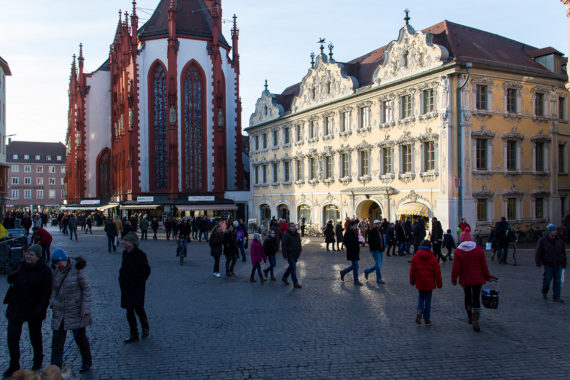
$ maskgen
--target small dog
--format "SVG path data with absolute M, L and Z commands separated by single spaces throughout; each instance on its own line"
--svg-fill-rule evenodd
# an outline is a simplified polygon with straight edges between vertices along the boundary
M 70 368 L 67 368 L 63 374 L 61 370 L 57 365 L 51 365 L 37 372 L 30 370 L 19 370 L 13 373 L 11 380 L 70 380 Z

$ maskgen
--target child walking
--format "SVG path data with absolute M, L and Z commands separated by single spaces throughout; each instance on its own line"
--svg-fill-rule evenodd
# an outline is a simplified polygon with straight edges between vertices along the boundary
M 423 315 L 425 326 L 431 325 L 431 318 L 430 320 L 432 291 L 436 288 L 442 288 L 442 279 L 439 264 L 431 249 L 431 243 L 427 240 L 423 240 L 420 244 L 419 249 L 412 259 L 410 270 L 410 284 L 415 285 L 419 292 L 416 319 L 416 323 L 420 324 Z
M 444 264 L 448 258 L 451 262 L 453 259 L 451 256 L 452 251 L 454 251 L 456 247 L 456 245 L 450 229 L 447 229 L 447 231 L 445 235 L 444 233 L 443 240 L 443 245 L 447 250 L 447 254 L 443 256 L 443 260 Z
M 261 269 L 261 261 L 267 262 L 267 257 L 264 251 L 263 246 L 261 242 L 261 235 L 258 233 L 254 233 L 253 238 L 251 245 L 251 258 L 252 268 L 250 280 L 252 282 L 256 282 L 254 277 L 256 269 L 260 278 L 260 282 L 264 283 L 265 280 L 262 274 Z

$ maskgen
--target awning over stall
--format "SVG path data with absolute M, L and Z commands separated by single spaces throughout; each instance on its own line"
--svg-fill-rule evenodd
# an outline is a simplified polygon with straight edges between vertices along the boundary
M 229 210 L 233 211 L 238 210 L 238 209 L 237 205 L 233 204 L 204 204 L 198 205 L 200 204 L 194 205 L 179 205 L 177 204 L 176 206 L 179 211 L 205 210 Z
M 416 216 L 429 217 L 429 208 L 425 205 L 421 203 L 417 202 L 409 202 L 411 203 L 406 203 L 401 206 L 398 210 L 397 215 L 412 215 Z
M 134 209 L 141 210 L 156 209 L 160 207 L 161 207 L 161 205 L 155 204 L 129 204 L 127 205 L 121 205 L 120 208 L 123 209 Z
M 120 205 L 117 203 L 113 203 L 98 207 L 97 206 L 97 210 L 102 212 L 112 208 L 118 207 Z

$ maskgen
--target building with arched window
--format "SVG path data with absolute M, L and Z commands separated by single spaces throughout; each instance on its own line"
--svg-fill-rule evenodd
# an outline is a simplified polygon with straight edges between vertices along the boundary
M 321 46 L 320 54 L 312 55 L 307 75 L 279 94 L 270 92 L 266 83 L 246 130 L 250 138 L 251 189 L 254 215 L 262 221 L 288 214 L 294 222 L 303 218 L 316 231 L 328 221 L 351 217 L 394 220 L 409 217 L 437 217 L 445 228 L 455 228 L 462 216 L 481 233 L 489 232 L 494 222 L 504 216 L 517 228 L 544 226 L 550 222 L 560 224 L 562 215 L 569 209 L 570 181 L 568 166 L 569 137 L 566 59 L 553 48 L 538 48 L 494 34 L 445 20 L 423 30 L 415 30 L 406 19 L 405 24 L 390 43 L 354 60 L 340 62 L 333 58 L 333 46 Z
M 113 202 L 125 208 L 141 209 L 144 204 L 167 211 L 174 205 L 180 210 L 239 210 L 238 215 L 245 218 L 249 194 L 246 190 L 242 159 L 241 107 L 239 96 L 239 78 L 238 31 L 235 15 L 231 36 L 231 46 L 222 33 L 222 9 L 220 0 L 160 0 L 152 16 L 139 28 L 136 1 L 131 13 L 120 14 L 115 36 L 110 48 L 109 57 L 95 72 L 84 73 L 84 53 L 81 45 L 78 57 L 73 57 L 70 81 L 67 144 L 67 165 L 68 203 L 77 203 L 86 199 L 96 199 L 102 203 Z

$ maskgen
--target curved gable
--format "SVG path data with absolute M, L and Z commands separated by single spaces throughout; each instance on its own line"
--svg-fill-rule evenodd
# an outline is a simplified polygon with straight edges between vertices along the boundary
M 257 101 L 254 113 L 251 115 L 249 125 L 252 126 L 264 122 L 275 119 L 279 117 L 283 114 L 284 110 L 282 106 L 276 102 L 275 95 L 270 93 L 267 89 L 262 92 L 261 97 Z

